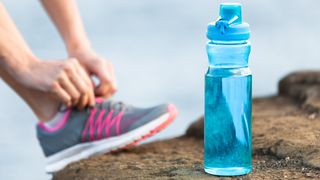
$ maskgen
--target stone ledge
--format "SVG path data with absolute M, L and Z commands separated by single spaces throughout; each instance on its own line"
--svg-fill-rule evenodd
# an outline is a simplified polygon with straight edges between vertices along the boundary
M 263 98 L 257 98 L 253 100 L 253 160 L 254 172 L 246 176 L 242 176 L 241 179 L 281 179 L 286 178 L 293 179 L 320 178 L 320 119 L 319 115 L 320 109 L 320 72 L 303 72 L 290 74 L 280 81 L 278 96 Z M 53 179 L 210 179 L 218 179 L 220 178 L 205 174 L 202 167 L 203 149 L 203 118 L 201 118 L 190 126 L 185 136 L 169 140 L 151 143 L 127 150 L 116 153 L 112 153 L 95 157 L 71 164 L 61 171 L 54 175 Z

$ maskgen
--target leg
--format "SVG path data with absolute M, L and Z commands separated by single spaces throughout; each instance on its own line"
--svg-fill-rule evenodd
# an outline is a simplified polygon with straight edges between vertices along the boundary
M 29 89 L 23 86 L 20 83 L 16 82 L 0 65 L 0 77 L 2 77 L 5 82 L 27 103 L 36 115 L 40 120 L 47 120 L 53 117 L 57 112 L 59 106 L 59 102 L 49 95 L 40 91 L 34 90 Z

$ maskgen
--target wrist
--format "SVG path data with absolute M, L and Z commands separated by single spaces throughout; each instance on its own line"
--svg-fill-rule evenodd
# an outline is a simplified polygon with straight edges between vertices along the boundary
M 89 40 L 87 38 L 83 37 L 82 38 L 78 37 L 73 37 L 66 41 L 66 45 L 67 51 L 70 57 L 71 56 L 72 56 L 78 52 L 78 51 L 87 49 L 91 49 L 91 45 Z
M 33 53 L 29 52 L 24 52 L 26 53 L 21 52 L 19 53 L 9 53 L 3 57 L 3 62 L 5 63 L 1 65 L 5 71 L 13 77 L 16 78 L 20 76 L 18 75 L 22 75 L 29 71 L 33 65 L 35 63 L 40 61 Z
M 31 72 L 32 74 L 33 68 L 37 65 L 35 64 L 42 62 L 36 56 L 32 55 L 31 55 L 24 58 L 25 59 L 25 63 L 17 64 L 17 66 L 13 68 L 13 77 L 17 78 L 22 78 L 26 76 L 29 76 Z M 20 79 L 16 79 L 18 80 Z

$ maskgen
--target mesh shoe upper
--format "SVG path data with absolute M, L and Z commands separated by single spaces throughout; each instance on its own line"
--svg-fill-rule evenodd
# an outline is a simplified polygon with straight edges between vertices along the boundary
M 101 101 L 93 108 L 88 108 L 81 111 L 74 109 L 67 111 L 63 127 L 56 131 L 51 132 L 44 129 L 41 124 L 37 125 L 37 136 L 45 155 L 48 156 L 52 155 L 60 151 L 81 143 L 86 142 L 99 140 L 121 135 L 140 127 L 168 112 L 168 105 L 161 105 L 150 108 L 135 108 L 135 107 L 126 105 L 120 102 L 110 101 Z

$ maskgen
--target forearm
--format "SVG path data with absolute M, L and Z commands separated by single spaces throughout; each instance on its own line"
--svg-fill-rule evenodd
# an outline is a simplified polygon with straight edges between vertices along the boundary
M 5 71 L 12 76 L 19 71 L 23 70 L 23 68 L 30 64 L 31 61 L 36 61 L 35 57 L 25 42 L 7 13 L 5 7 L 0 2 L 0 71 Z
M 43 5 L 59 31 L 65 43 L 70 57 L 76 58 L 85 69 L 89 75 L 94 75 L 98 77 L 101 83 L 95 88 L 95 95 L 99 96 L 103 96 L 107 98 L 114 94 L 116 87 L 114 71 L 111 63 L 100 57 L 95 53 L 91 47 L 83 26 L 76 4 L 75 0 L 41 0 Z M 92 88 L 92 83 L 90 85 Z
M 75 0 L 41 0 L 44 7 L 56 26 L 62 37 L 66 45 L 66 47 L 69 53 L 74 49 L 85 47 L 90 47 L 90 44 L 84 29 L 79 13 Z

